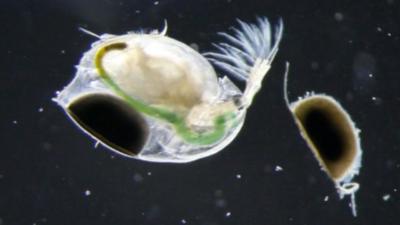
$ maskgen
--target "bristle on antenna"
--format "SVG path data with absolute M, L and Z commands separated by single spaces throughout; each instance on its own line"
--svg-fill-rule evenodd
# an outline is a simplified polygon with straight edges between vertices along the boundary
M 204 54 L 212 63 L 233 76 L 241 80 L 248 80 L 251 73 L 253 71 L 257 61 L 267 62 L 265 64 L 270 65 L 277 52 L 279 43 L 281 39 L 283 31 L 283 23 L 281 19 L 275 27 L 272 36 L 271 26 L 267 18 L 257 18 L 257 24 L 248 24 L 238 19 L 239 28 L 232 28 L 234 34 L 230 34 L 223 32 L 217 33 L 228 41 L 224 43 L 213 44 L 219 52 L 208 52 Z M 269 66 L 265 72 L 268 72 Z

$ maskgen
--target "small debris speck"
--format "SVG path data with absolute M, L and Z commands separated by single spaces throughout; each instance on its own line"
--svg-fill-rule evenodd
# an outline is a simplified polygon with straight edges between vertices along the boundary
M 134 181 L 138 183 L 142 182 L 143 180 L 143 176 L 141 174 L 137 173 L 135 173 L 133 177 Z
M 135 12 L 136 14 L 140 14 L 142 12 L 139 10 L 135 10 Z
M 389 32 L 388 31 L 387 36 L 391 37 L 393 35 Z
M 182 224 L 186 224 L 188 222 L 184 219 L 182 219 L 181 222 Z
M 65 54 L 67 52 L 65 50 L 61 50 L 61 54 Z
M 147 175 L 150 176 L 152 175 L 152 172 L 147 172 Z
M 388 201 L 390 198 L 391 197 L 390 194 L 386 194 L 382 197 L 383 201 Z
M 377 31 L 380 32 L 382 32 L 382 28 L 381 27 L 377 27 Z
M 158 5 L 159 3 L 159 1 L 155 1 L 154 4 L 154 5 Z
M 17 123 L 18 125 L 18 121 L 17 120 L 13 120 L 12 123 L 16 125 Z
M 373 76 L 373 74 L 371 73 L 368 75 L 371 79 Z
M 86 190 L 84 194 L 86 195 L 84 196 L 90 196 L 91 195 L 91 191 L 90 190 Z
M 325 196 L 324 201 L 325 202 L 327 202 L 329 200 L 329 196 Z
M 315 61 L 311 62 L 311 69 L 314 70 L 318 70 L 319 68 L 319 63 Z
M 338 12 L 337 11 L 334 15 L 334 19 L 339 22 L 343 20 L 344 19 L 344 15 L 342 13 Z
M 218 189 L 214 191 L 214 195 L 217 197 L 222 197 L 223 193 L 223 191 L 219 189 Z
M 225 216 L 228 217 L 232 216 L 231 215 L 231 212 L 227 211 L 229 212 L 226 212 Z
M 219 208 L 223 208 L 227 206 L 225 205 L 227 205 L 225 200 L 221 198 L 220 199 L 216 199 L 215 204 L 216 207 Z
M 371 99 L 375 105 L 380 105 L 382 103 L 382 99 L 380 97 L 372 96 Z
M 242 178 L 241 174 L 237 174 L 236 177 L 237 179 L 241 179 Z
M 397 188 L 394 188 L 393 191 L 396 192 L 397 192 Z
M 277 165 L 275 168 L 275 170 L 276 172 L 283 171 L 283 168 L 281 166 Z

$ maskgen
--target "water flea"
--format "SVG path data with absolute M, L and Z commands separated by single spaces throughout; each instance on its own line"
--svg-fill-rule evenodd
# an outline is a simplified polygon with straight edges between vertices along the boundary
M 131 32 L 121 35 L 97 34 L 81 27 L 81 31 L 98 39 L 82 57 L 79 64 L 74 78 L 54 99 L 65 111 L 68 117 L 85 133 L 103 146 L 119 155 L 136 159 L 154 162 L 183 163 L 189 162 L 215 154 L 225 148 L 237 135 L 242 128 L 247 110 L 250 106 L 264 79 L 278 50 L 283 31 L 283 25 L 281 19 L 275 25 L 271 25 L 267 18 L 259 17 L 256 23 L 248 23 L 238 20 L 238 26 L 231 33 L 219 32 L 220 37 L 225 40 L 214 44 L 214 51 L 199 53 L 189 46 L 177 40 L 167 36 L 167 22 L 161 31 L 155 30 L 148 32 Z M 239 89 L 231 79 L 235 79 L 239 82 L 245 82 L 244 90 Z M 215 66 L 229 76 L 217 76 Z M 158 5 L 160 1 L 155 1 L 153 5 Z

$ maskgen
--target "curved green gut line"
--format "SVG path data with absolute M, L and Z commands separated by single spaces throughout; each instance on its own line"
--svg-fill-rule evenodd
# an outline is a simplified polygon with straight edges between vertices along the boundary
M 226 126 L 227 122 L 236 119 L 235 113 L 231 112 L 225 113 L 217 116 L 214 120 L 214 130 L 207 132 L 195 132 L 188 127 L 183 117 L 175 113 L 168 111 L 168 110 L 150 106 L 142 102 L 131 97 L 127 94 L 113 81 L 104 68 L 102 60 L 106 53 L 112 50 L 122 50 L 128 47 L 126 43 L 118 42 L 100 48 L 95 55 L 95 66 L 100 76 L 104 81 L 115 93 L 124 98 L 131 107 L 138 111 L 142 112 L 147 115 L 164 121 L 170 123 L 174 128 L 179 136 L 185 141 L 192 144 L 203 145 L 207 145 L 212 144 L 221 139 L 224 135 L 226 131 Z M 236 126 L 239 124 L 237 120 L 232 126 Z

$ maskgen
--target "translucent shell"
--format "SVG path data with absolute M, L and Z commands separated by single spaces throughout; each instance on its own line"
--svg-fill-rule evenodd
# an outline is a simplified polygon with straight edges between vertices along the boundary
M 246 112 L 254 96 L 261 86 L 262 79 L 266 74 L 277 51 L 282 33 L 282 22 L 278 23 L 274 37 L 267 19 L 258 19 L 258 24 L 249 24 L 239 21 L 240 29 L 234 29 L 234 34 L 221 33 L 229 42 L 216 45 L 220 52 L 209 52 L 202 55 L 183 43 L 166 36 L 166 26 L 162 32 L 154 31 L 150 33 L 130 33 L 118 36 L 105 34 L 100 36 L 87 32 L 100 38 L 83 56 L 78 66 L 76 75 L 72 82 L 59 93 L 55 100 L 65 111 L 70 118 L 87 134 L 112 151 L 128 157 L 155 162 L 173 162 L 177 163 L 188 162 L 211 155 L 221 150 L 234 139 L 242 127 Z M 229 75 L 238 76 L 234 71 L 241 71 L 240 76 L 247 84 L 243 93 L 225 76 L 219 79 L 214 69 L 206 57 L 218 66 L 228 71 Z
M 285 97 L 287 104 L 300 131 L 300 133 L 304 139 L 322 168 L 333 181 L 341 197 L 345 195 L 351 195 L 353 215 L 356 215 L 356 210 L 354 193 L 358 190 L 359 184 L 351 181 L 355 175 L 360 171 L 362 150 L 361 152 L 359 133 L 361 132 L 356 127 L 349 115 L 335 99 L 329 96 L 322 94 L 307 93 L 305 97 L 299 98 L 297 101 L 290 103 L 287 96 L 286 86 L 287 84 L 287 72 L 285 77 Z

